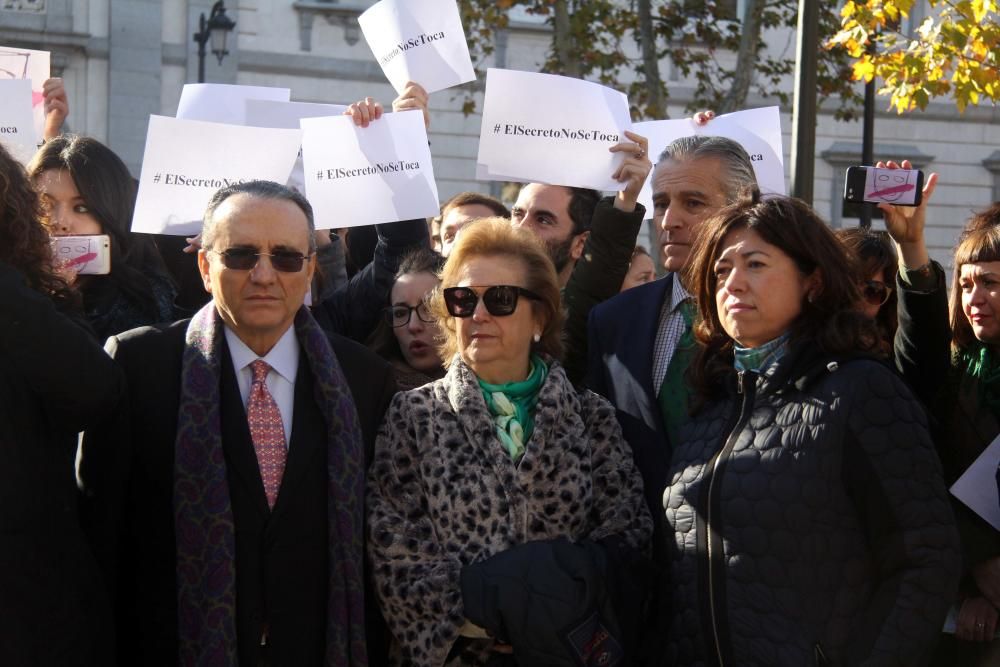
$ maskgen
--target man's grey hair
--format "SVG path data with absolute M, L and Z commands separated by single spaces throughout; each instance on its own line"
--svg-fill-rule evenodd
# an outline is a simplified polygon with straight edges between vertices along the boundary
M 726 168 L 723 184 L 728 202 L 732 203 L 744 197 L 753 198 L 759 197 L 759 189 L 754 169 L 749 154 L 738 142 L 724 137 L 700 135 L 683 137 L 672 141 L 659 156 L 658 163 L 667 160 L 678 162 L 708 158 L 718 159 Z
M 243 194 L 259 198 L 290 201 L 302 211 L 306 218 L 308 225 L 309 253 L 316 251 L 314 217 L 312 207 L 306 198 L 300 193 L 284 185 L 272 181 L 254 180 L 235 184 L 220 189 L 213 195 L 207 206 L 203 219 L 203 223 L 201 244 L 204 249 L 211 249 L 214 240 L 216 223 L 214 216 L 216 210 L 225 200 L 234 195 Z

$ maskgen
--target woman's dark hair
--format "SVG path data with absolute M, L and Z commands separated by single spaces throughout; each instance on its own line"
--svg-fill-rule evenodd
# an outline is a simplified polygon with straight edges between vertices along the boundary
M 52 298 L 59 305 L 69 305 L 75 303 L 75 295 L 64 280 L 54 271 L 50 237 L 43 223 L 40 201 L 23 166 L 0 144 L 0 259 L 19 270 L 31 288 Z
M 858 271 L 857 282 L 862 285 L 873 275 L 881 271 L 890 291 L 888 300 L 881 306 L 875 321 L 883 350 L 890 351 L 898 324 L 897 317 L 897 296 L 894 277 L 897 270 L 898 260 L 893 241 L 887 232 L 858 227 L 837 230 L 836 236 L 845 246 Z
M 401 260 L 394 281 L 405 275 L 411 274 L 428 273 L 436 276 L 443 266 L 444 258 L 437 252 L 428 248 L 417 248 L 406 254 Z M 368 340 L 368 347 L 385 359 L 389 360 L 402 361 L 404 358 L 393 330 L 384 317 L 380 317 L 378 325 L 372 333 Z M 391 305 L 391 288 L 386 300 L 385 306 Z
M 828 227 L 806 203 L 794 198 L 770 196 L 761 200 L 749 200 L 728 206 L 704 222 L 687 275 L 687 280 L 697 301 L 700 319 L 694 328 L 695 337 L 704 346 L 692 367 L 693 385 L 703 400 L 712 395 L 720 377 L 732 371 L 734 342 L 723 328 L 716 306 L 717 277 L 714 268 L 729 233 L 742 229 L 753 230 L 765 242 L 778 248 L 793 261 L 803 276 L 817 275 L 818 287 L 802 302 L 802 311 L 789 328 L 791 344 L 806 341 L 830 354 L 839 354 L 871 351 L 878 343 L 873 323 L 856 310 L 860 292 L 855 280 L 855 271 L 843 246 Z
M 137 304 L 149 304 L 155 315 L 155 301 L 148 275 L 153 270 L 165 276 L 169 275 L 152 239 L 145 235 L 131 233 L 130 229 L 136 194 L 136 185 L 126 166 L 113 151 L 93 138 L 73 135 L 63 135 L 45 143 L 28 165 L 29 176 L 36 181 L 46 170 L 65 170 L 70 174 L 77 189 L 90 211 L 101 226 L 102 232 L 111 238 L 111 271 L 108 278 Z
M 963 265 L 972 263 L 1000 261 L 1000 226 L 978 224 L 977 218 L 973 218 L 961 236 L 954 254 L 954 274 L 952 286 L 951 307 L 952 342 L 955 347 L 961 350 L 974 344 L 977 340 L 962 307 L 962 289 L 960 277 Z

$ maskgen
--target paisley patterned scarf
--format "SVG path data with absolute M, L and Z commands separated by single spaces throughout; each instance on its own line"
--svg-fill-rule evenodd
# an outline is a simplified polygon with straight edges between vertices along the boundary
M 177 558 L 179 665 L 233 667 L 237 665 L 234 526 L 221 439 L 220 392 L 223 325 L 211 301 L 194 316 L 188 327 L 182 365 L 181 393 L 176 444 L 173 497 Z M 363 565 L 363 523 L 364 472 L 363 445 L 356 409 L 340 367 L 326 337 L 306 308 L 299 309 L 293 325 L 315 381 L 315 400 L 326 420 L 328 449 L 329 583 L 325 666 L 346 667 L 366 665 Z

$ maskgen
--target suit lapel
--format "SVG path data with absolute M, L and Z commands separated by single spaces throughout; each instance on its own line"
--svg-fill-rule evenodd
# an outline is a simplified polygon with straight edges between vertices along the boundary
M 659 327 L 660 314 L 665 302 L 669 302 L 672 293 L 675 274 L 671 274 L 654 284 L 658 287 L 652 294 L 653 298 L 647 300 L 647 306 L 638 308 L 634 315 L 633 333 L 628 337 L 637 344 L 627 344 L 622 347 L 625 366 L 632 370 L 633 376 L 641 379 L 641 385 L 646 400 L 644 404 L 650 407 L 653 414 L 654 426 L 658 432 L 665 435 L 665 429 L 657 400 L 657 388 L 652 380 L 655 364 L 655 345 Z
M 237 480 L 242 484 L 244 493 L 252 499 L 254 508 L 265 517 L 270 513 L 250 433 L 245 409 L 237 382 L 236 374 L 228 348 L 223 341 L 220 396 L 220 410 L 223 448 L 230 479 Z

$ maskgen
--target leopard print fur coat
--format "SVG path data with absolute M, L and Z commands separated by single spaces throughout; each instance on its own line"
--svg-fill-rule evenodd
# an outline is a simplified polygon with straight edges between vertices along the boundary
M 368 485 L 369 548 L 377 594 L 386 620 L 397 642 L 398 663 L 420 667 L 482 664 L 490 653 L 491 639 L 469 641 L 457 656 L 448 657 L 465 623 L 459 579 L 461 568 L 528 541 L 565 537 L 575 540 L 619 535 L 635 548 L 647 548 L 653 524 L 644 501 L 641 477 L 621 433 L 611 404 L 590 391 L 576 392 L 560 366 L 553 362 L 539 394 L 532 433 L 521 461 L 515 466 L 500 442 L 474 373 L 457 357 L 443 379 L 395 396 L 378 437 Z

